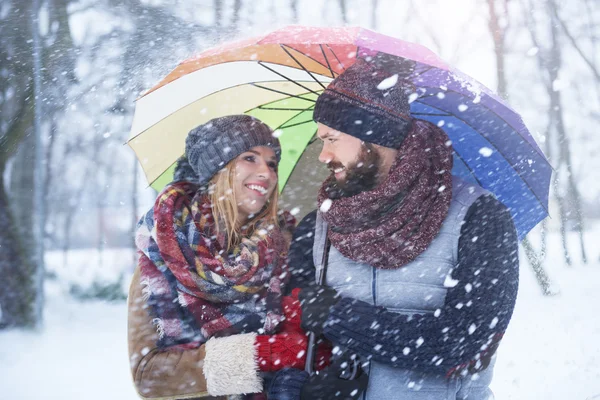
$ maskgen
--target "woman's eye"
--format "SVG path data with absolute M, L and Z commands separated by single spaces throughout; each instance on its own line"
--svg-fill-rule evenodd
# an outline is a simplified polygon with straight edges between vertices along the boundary
M 335 139 L 332 138 L 328 139 L 329 143 L 333 143 L 337 140 Z
M 244 160 L 250 162 L 254 162 L 255 160 L 255 156 L 251 155 L 249 155 L 244 157 Z
M 269 162 L 268 164 L 269 168 L 270 168 L 276 171 L 277 169 L 277 164 L 274 162 Z

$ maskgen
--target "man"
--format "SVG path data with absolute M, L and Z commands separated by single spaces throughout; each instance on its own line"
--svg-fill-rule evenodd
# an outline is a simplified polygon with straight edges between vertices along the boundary
M 323 335 L 339 348 L 358 354 L 369 380 L 365 392 L 354 380 L 342 381 L 330 367 L 329 374 L 307 378 L 302 372 L 286 371 L 277 376 L 272 387 L 273 398 L 299 398 L 320 398 L 311 387 L 317 385 L 322 392 L 329 381 L 337 392 L 320 397 L 378 399 L 485 399 L 493 397 L 489 388 L 492 376 L 493 356 L 512 315 L 518 287 L 518 241 L 510 213 L 492 194 L 451 175 L 452 163 L 451 143 L 441 128 L 410 116 L 409 96 L 413 90 L 401 71 L 399 76 L 377 57 L 369 61 L 360 60 L 333 81 L 317 101 L 313 115 L 324 147 L 318 159 L 331 169 L 331 175 L 323 184 L 318 196 L 319 209 L 305 217 L 296 232 L 289 254 L 294 283 L 305 288 L 301 291 L 303 328 Z M 325 260 L 326 264 L 326 289 L 318 290 L 311 282 Z M 381 84 L 397 79 L 396 85 Z

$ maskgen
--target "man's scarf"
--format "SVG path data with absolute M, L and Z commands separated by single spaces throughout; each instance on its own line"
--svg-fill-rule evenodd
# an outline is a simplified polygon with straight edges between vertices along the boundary
M 167 186 L 158 197 L 154 206 L 139 222 L 136 235 L 136 245 L 139 250 L 142 283 L 159 333 L 158 347 L 164 348 L 176 345 L 195 348 L 212 337 L 254 331 L 272 333 L 281 319 L 281 290 L 288 271 L 285 262 L 285 241 L 279 227 L 259 221 L 250 236 L 245 236 L 239 245 L 228 253 L 224 246 L 226 242 L 224 235 L 217 235 L 210 202 L 207 196 L 198 190 L 198 186 L 188 182 L 176 182 Z
M 328 224 L 329 239 L 335 248 L 345 257 L 380 268 L 389 269 L 398 268 L 412 261 L 426 249 L 439 232 L 448 212 L 452 195 L 452 148 L 448 137 L 444 131 L 435 125 L 423 120 L 414 119 L 412 129 L 399 149 L 397 156 L 385 180 L 374 189 L 360 193 L 354 196 L 332 200 L 327 197 L 326 189 L 334 178 L 330 176 L 320 189 L 318 201 L 323 218 Z

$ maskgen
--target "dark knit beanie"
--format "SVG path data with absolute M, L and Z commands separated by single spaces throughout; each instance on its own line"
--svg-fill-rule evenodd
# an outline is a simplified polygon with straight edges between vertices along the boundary
M 314 120 L 364 141 L 395 149 L 399 148 L 412 126 L 410 112 L 409 95 L 415 91 L 413 85 L 407 80 L 414 66 L 412 61 L 386 55 L 380 56 L 358 59 L 353 65 L 332 81 L 324 92 L 317 99 L 313 115 Z
M 246 115 L 232 115 L 213 119 L 191 130 L 186 139 L 185 153 L 190 165 L 199 178 L 199 184 L 203 185 L 209 182 L 212 177 L 228 163 L 242 153 L 256 146 L 266 146 L 271 148 L 280 162 L 281 150 L 278 139 L 274 137 L 271 128 L 256 118 Z

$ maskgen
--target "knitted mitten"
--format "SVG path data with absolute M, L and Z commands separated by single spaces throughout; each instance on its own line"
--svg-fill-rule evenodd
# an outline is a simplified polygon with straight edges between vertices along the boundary
M 297 298 L 299 290 L 295 289 L 290 296 L 283 297 L 283 311 L 285 319 L 280 325 L 280 333 L 273 335 L 257 335 L 255 343 L 257 351 L 259 369 L 264 372 L 273 371 L 277 371 L 287 367 L 292 368 L 303 369 L 305 364 L 308 341 L 307 337 L 300 327 L 301 323 L 301 305 Z M 326 341 L 322 341 L 317 347 L 316 360 L 316 369 L 319 370 L 324 368 L 328 365 L 332 347 L 330 343 Z

